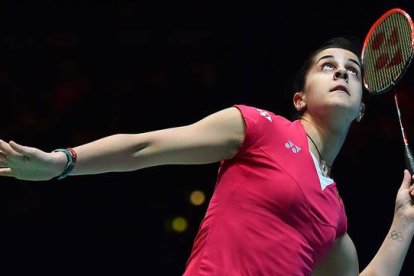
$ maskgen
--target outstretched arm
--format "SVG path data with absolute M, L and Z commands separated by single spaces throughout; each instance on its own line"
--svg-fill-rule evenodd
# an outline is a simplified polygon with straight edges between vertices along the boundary
M 73 148 L 78 156 L 76 165 L 70 175 L 76 175 L 95 174 L 109 172 L 131 171 L 153 166 L 172 164 L 204 164 L 216 162 L 233 157 L 244 139 L 244 124 L 240 111 L 235 107 L 230 107 L 210 115 L 193 124 L 185 126 L 160 130 L 137 134 L 118 134 L 109 136 Z M 48 180 L 61 174 L 65 167 L 67 162 L 65 154 L 61 152 L 45 152 L 39 149 L 20 145 L 12 141 L 8 143 L 0 140 L 0 175 L 13 177 L 24 180 Z

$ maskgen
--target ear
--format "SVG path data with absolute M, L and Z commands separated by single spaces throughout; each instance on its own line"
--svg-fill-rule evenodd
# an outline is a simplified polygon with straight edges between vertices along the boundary
M 360 107 L 360 111 L 357 117 L 356 116 L 356 121 L 359 122 L 361 121 L 364 115 L 366 108 L 364 103 L 361 103 Z
M 301 111 L 306 107 L 305 94 L 302 92 L 296 92 L 293 97 L 293 103 L 297 111 Z

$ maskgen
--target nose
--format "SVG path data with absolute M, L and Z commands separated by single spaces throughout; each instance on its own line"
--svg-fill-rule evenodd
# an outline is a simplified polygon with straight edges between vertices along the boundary
M 347 71 L 344 69 L 338 69 L 334 74 L 334 78 L 335 80 L 340 79 L 344 79 L 348 84 L 349 79 L 349 75 Z

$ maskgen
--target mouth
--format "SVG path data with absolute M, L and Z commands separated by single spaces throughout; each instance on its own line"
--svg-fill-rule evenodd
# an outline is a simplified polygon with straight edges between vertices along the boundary
M 341 85 L 339 85 L 330 90 L 330 92 L 337 91 L 341 91 L 347 93 L 349 96 L 350 94 L 348 90 L 345 86 Z

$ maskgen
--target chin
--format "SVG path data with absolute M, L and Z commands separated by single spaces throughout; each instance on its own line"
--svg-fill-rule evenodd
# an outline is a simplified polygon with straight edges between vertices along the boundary
M 332 118 L 335 122 L 336 123 L 344 123 L 349 124 L 355 119 L 358 114 L 359 110 L 355 108 L 355 106 L 341 102 L 339 103 L 333 103 L 328 107 L 326 109 L 325 116 L 329 117 L 327 118 Z
M 342 97 L 344 96 L 341 96 L 333 98 L 326 104 L 329 106 L 333 108 L 333 109 L 344 110 L 349 110 L 346 112 L 358 112 L 358 111 L 360 107 L 360 103 L 356 103 L 349 98 L 349 96 L 347 96 L 347 98 Z

